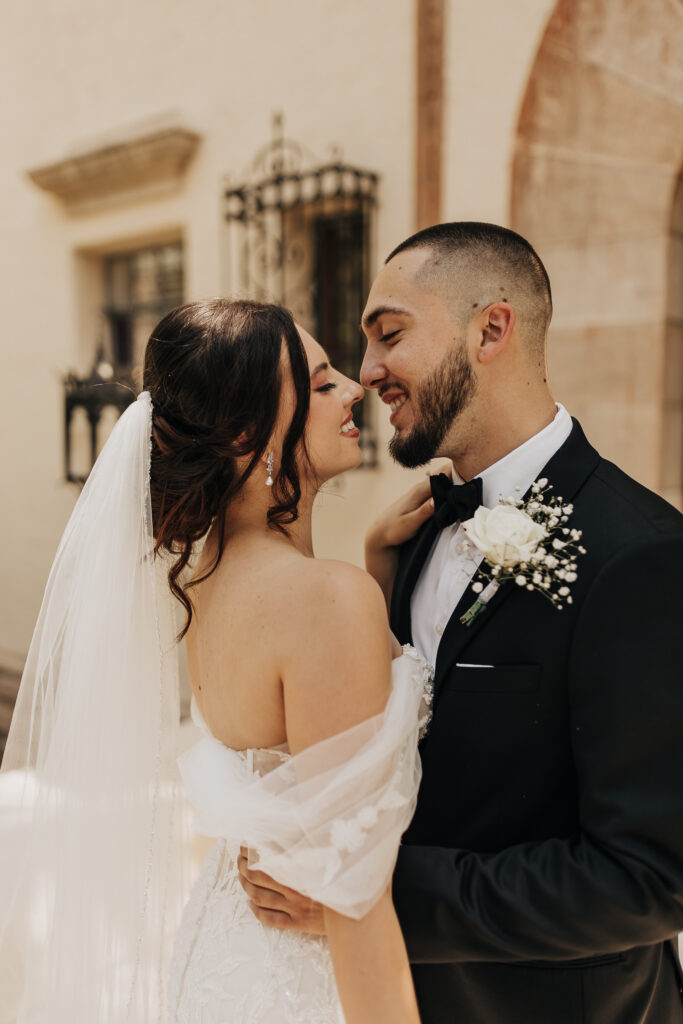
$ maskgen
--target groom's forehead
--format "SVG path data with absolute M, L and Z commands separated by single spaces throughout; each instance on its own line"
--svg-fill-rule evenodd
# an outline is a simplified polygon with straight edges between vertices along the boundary
M 377 286 L 388 288 L 410 289 L 415 287 L 415 278 L 424 265 L 432 259 L 433 255 L 432 251 L 425 247 L 402 251 L 384 265 L 375 279 L 371 291 Z
M 415 275 L 429 257 L 429 253 L 426 249 L 405 251 L 399 254 L 383 267 L 372 284 L 362 319 L 362 325 L 365 330 L 370 329 L 382 315 L 392 313 L 398 316 L 412 315 L 424 292 L 415 282 Z
M 419 249 L 397 254 L 392 261 L 384 266 L 377 276 L 371 288 L 361 322 L 361 327 L 366 333 L 371 332 L 380 320 L 390 316 L 400 319 L 420 319 L 442 315 L 444 302 L 443 297 L 418 276 L 418 272 L 432 256 L 431 250 Z

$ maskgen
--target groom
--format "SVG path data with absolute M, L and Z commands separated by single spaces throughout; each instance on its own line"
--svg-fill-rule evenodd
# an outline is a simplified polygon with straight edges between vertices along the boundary
M 410 956 L 424 1024 L 682 1024 L 681 976 L 672 939 L 683 927 L 683 689 L 681 643 L 683 568 L 683 516 L 600 457 L 548 388 L 545 345 L 552 308 L 549 280 L 540 259 L 524 238 L 494 225 L 455 222 L 420 231 L 393 251 L 371 289 L 363 320 L 368 343 L 361 379 L 391 407 L 392 456 L 410 468 L 444 455 L 454 462 L 456 487 L 444 478 L 435 490 L 436 512 L 399 551 L 391 601 L 391 624 L 401 643 L 412 642 L 436 667 L 433 722 L 421 748 L 423 775 L 417 810 L 400 850 L 394 881 L 394 896 Z M 504 583 L 469 626 L 460 620 L 481 593 L 481 555 L 461 528 L 479 503 L 493 509 L 502 498 L 526 496 L 540 477 L 573 509 L 567 526 L 582 531 L 576 576 L 560 611 L 537 591 Z M 314 911 L 291 897 L 278 905 L 292 927 L 312 927 Z

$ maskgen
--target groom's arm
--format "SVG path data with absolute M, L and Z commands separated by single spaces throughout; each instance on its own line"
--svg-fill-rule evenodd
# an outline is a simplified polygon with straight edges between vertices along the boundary
M 661 941 L 683 930 L 683 537 L 657 538 L 615 558 L 598 576 L 584 604 L 576 630 L 569 669 L 572 741 L 579 786 L 581 831 L 575 836 L 521 844 L 492 854 L 422 846 L 402 846 L 394 879 L 394 898 L 411 959 L 415 962 L 558 960 L 583 957 Z

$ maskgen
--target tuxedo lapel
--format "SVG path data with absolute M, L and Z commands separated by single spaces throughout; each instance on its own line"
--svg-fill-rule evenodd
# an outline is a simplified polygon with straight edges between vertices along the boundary
M 411 596 L 423 566 L 438 534 L 434 521 L 430 518 L 412 540 L 402 547 L 392 593 L 391 608 L 391 622 L 393 630 L 402 643 L 412 642 L 412 634 L 410 608 Z
M 517 589 L 512 581 L 503 584 L 484 609 L 469 626 L 462 625 L 460 618 L 476 600 L 476 595 L 472 590 L 472 584 L 478 580 L 487 581 L 477 572 L 455 609 L 446 627 L 438 650 L 435 669 L 435 700 L 445 677 L 465 647 L 492 618 L 513 592 Z M 547 478 L 552 487 L 551 496 L 560 496 L 568 503 L 573 500 L 585 481 L 597 467 L 599 460 L 597 452 L 588 442 L 578 421 L 573 420 L 573 428 L 569 437 L 539 473 L 539 478 Z M 530 490 L 523 497 L 528 497 Z
M 553 488 L 551 496 L 561 497 L 567 502 L 572 502 L 587 479 L 596 469 L 600 460 L 598 452 L 590 445 L 577 419 L 572 419 L 573 427 L 571 434 L 565 442 L 551 458 L 539 474 L 539 478 L 546 477 Z M 529 488 L 525 498 L 531 493 Z

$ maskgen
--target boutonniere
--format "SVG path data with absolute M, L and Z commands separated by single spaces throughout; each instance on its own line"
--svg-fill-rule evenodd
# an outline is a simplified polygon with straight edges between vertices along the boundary
M 469 540 L 485 556 L 477 574 L 490 582 L 485 586 L 479 579 L 471 586 L 478 598 L 459 620 L 468 627 L 505 582 L 511 581 L 530 591 L 537 590 L 559 610 L 573 602 L 570 585 L 577 580 L 577 557 L 587 552 L 580 542 L 583 533 L 566 525 L 573 513 L 573 506 L 557 496 L 546 497 L 552 487 L 544 477 L 532 485 L 530 496 L 527 500 L 508 498 L 491 510 L 481 506 L 463 526 Z

